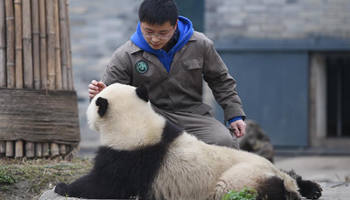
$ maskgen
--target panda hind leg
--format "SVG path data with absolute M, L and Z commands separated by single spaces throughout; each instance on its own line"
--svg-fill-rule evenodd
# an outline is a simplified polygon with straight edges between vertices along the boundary
M 258 195 L 257 200 L 275 200 L 279 199 L 284 200 L 301 200 L 299 193 L 296 191 L 290 191 L 286 190 L 286 188 L 284 182 L 280 177 L 276 176 L 272 176 L 267 178 L 260 182 L 260 185 L 257 190 L 258 191 Z
M 303 180 L 303 179 L 300 175 L 296 174 L 294 170 L 290 170 L 292 171 L 283 171 L 286 173 L 294 179 L 295 179 L 299 188 L 299 191 L 302 196 L 308 199 L 318 199 L 320 198 L 322 194 L 322 190 L 321 186 L 317 183 L 313 181 L 307 180 Z
M 225 172 L 223 174 L 217 182 L 214 193 L 210 199 L 221 200 L 224 195 L 230 191 L 240 191 L 246 188 L 257 190 L 258 194 L 257 200 L 299 200 L 301 199 L 298 191 L 286 190 L 284 181 L 279 177 L 274 175 L 268 171 L 259 170 L 259 166 L 254 165 L 250 163 L 242 163 L 232 167 Z
M 256 183 L 256 179 L 254 180 L 256 174 L 251 166 L 248 165 L 244 163 L 240 163 L 240 164 L 235 165 L 230 168 L 224 172 L 218 180 L 217 180 L 214 192 L 210 198 L 208 199 L 213 200 L 221 200 L 225 194 L 226 194 L 230 191 L 240 191 L 244 189 L 245 188 L 254 189 L 258 186 Z M 253 173 L 255 173 L 254 176 L 253 175 L 252 177 Z

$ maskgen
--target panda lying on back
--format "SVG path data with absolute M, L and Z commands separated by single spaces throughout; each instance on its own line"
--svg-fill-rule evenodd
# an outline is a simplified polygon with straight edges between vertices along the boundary
M 214 145 L 208 145 L 187 133 L 158 114 L 154 112 L 148 100 L 147 91 L 143 88 L 135 88 L 131 86 L 115 83 L 106 88 L 93 99 L 88 107 L 87 114 L 90 127 L 101 133 L 101 145 L 97 153 L 94 166 L 89 174 L 68 185 L 59 182 L 54 191 L 63 196 L 106 199 L 122 198 L 126 199 L 133 196 L 138 196 L 143 200 L 198 200 L 215 199 L 219 200 L 230 190 L 240 191 L 246 187 L 256 189 L 259 194 L 258 199 L 280 200 L 287 199 L 301 199 L 301 195 L 308 198 L 317 199 L 321 196 L 321 189 L 317 183 L 302 180 L 299 176 L 296 180 L 287 174 L 275 168 L 273 164 L 261 157 L 247 152 Z

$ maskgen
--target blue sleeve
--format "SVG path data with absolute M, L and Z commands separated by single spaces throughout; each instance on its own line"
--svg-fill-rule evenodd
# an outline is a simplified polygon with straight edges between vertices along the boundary
M 238 120 L 242 120 L 244 119 L 240 116 L 236 116 L 238 117 L 235 117 L 231 119 L 228 121 L 230 125 L 233 121 L 234 122 Z

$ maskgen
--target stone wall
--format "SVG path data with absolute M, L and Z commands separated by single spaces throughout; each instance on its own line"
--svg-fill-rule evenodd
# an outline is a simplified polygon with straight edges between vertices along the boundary
M 206 0 L 205 31 L 209 37 L 215 40 L 235 37 L 256 38 L 285 39 L 283 38 L 294 39 L 316 37 L 350 38 L 350 0 Z
M 100 0 L 96 1 L 90 0 L 70 0 L 70 16 L 71 34 L 72 56 L 74 79 L 75 88 L 77 92 L 79 101 L 79 116 L 80 122 L 81 142 L 80 146 L 83 151 L 89 150 L 92 153 L 99 143 L 99 135 L 95 132 L 89 129 L 87 124 L 86 113 L 87 107 L 89 103 L 88 90 L 88 85 L 92 79 L 99 80 L 114 50 L 129 39 L 131 35 L 136 29 L 137 19 L 138 21 L 137 10 L 138 6 L 141 0 Z
M 267 38 L 299 38 L 315 36 L 327 36 L 345 38 L 350 38 L 350 0 L 205 0 L 206 11 L 205 16 L 205 32 L 212 40 L 217 40 L 234 37 Z M 137 9 L 142 0 L 101 0 L 97 1 L 77 0 L 70 0 L 70 16 L 74 81 L 79 100 L 79 112 L 81 136 L 81 144 L 82 150 L 98 146 L 98 134 L 90 130 L 87 125 L 85 114 L 88 103 L 88 97 L 87 86 L 92 79 L 100 79 L 107 63 L 115 49 L 129 39 L 131 35 L 135 30 L 138 18 Z

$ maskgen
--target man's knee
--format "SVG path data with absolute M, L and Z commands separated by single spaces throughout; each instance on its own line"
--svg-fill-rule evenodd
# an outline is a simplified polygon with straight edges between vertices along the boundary
M 229 132 L 228 133 L 220 134 L 217 135 L 214 140 L 213 143 L 220 146 L 224 146 L 232 148 L 236 148 L 236 149 L 238 148 L 238 144 L 237 139 L 231 136 Z

